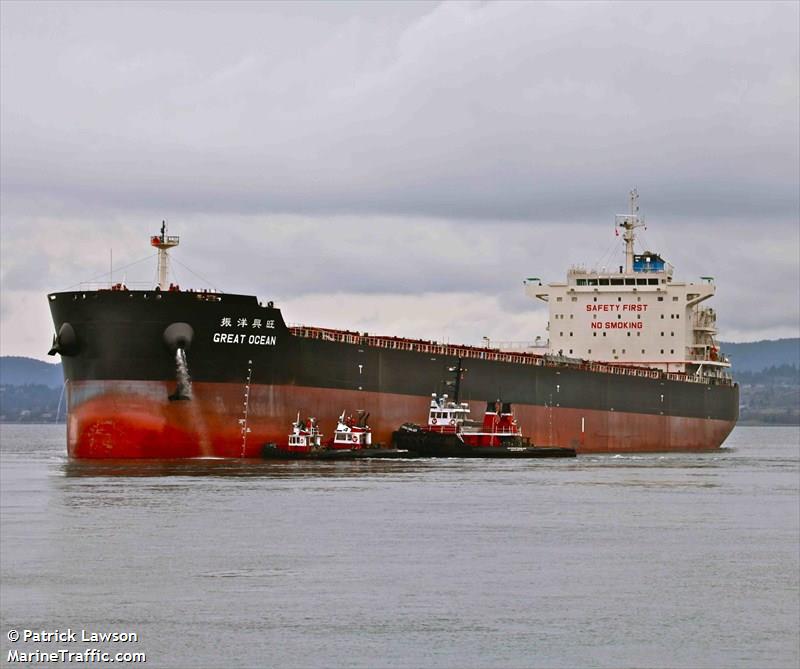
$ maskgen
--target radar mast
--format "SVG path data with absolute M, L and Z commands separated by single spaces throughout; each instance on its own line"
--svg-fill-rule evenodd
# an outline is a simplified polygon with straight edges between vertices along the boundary
M 638 190 L 635 188 L 630 191 L 629 200 L 629 214 L 624 215 L 620 214 L 615 216 L 616 227 L 624 229 L 623 240 L 625 244 L 625 273 L 629 274 L 633 273 L 635 229 L 641 227 L 646 228 L 644 217 L 639 215 L 638 194 Z

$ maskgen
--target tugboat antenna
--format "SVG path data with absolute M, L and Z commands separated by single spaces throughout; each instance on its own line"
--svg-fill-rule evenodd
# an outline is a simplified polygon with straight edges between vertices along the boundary
M 452 385 L 454 389 L 454 394 L 453 401 L 457 404 L 459 403 L 461 379 L 463 373 L 468 370 L 462 367 L 462 359 L 460 356 L 457 360 L 457 365 L 453 367 L 448 368 L 449 371 L 455 374 L 455 380 L 446 385 Z

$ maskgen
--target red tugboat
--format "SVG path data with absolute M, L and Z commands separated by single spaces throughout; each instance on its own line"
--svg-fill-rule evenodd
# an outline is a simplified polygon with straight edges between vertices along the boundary
M 434 393 L 431 400 L 427 424 L 423 426 L 406 423 L 392 435 L 395 447 L 415 452 L 421 457 L 498 458 L 576 457 L 576 449 L 557 447 L 540 447 L 531 445 L 529 438 L 524 437 L 514 418 L 510 403 L 488 402 L 482 423 L 469 419 L 469 404 L 449 400 L 447 395 L 438 396 Z
M 367 424 L 367 420 L 369 415 L 360 409 L 355 419 L 350 415 L 345 418 L 345 411 L 340 415 L 333 438 L 328 447 L 335 450 L 349 450 L 370 449 L 372 445 L 372 434 L 371 429 Z

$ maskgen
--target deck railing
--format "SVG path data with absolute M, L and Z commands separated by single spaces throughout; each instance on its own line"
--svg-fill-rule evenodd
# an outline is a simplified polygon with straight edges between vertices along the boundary
M 692 375 L 676 372 L 666 372 L 656 369 L 624 365 L 612 365 L 555 355 L 505 352 L 494 349 L 460 345 L 445 344 L 424 340 L 415 340 L 396 337 L 373 336 L 366 333 L 362 333 L 298 325 L 288 327 L 291 334 L 298 337 L 394 350 L 402 350 L 458 358 L 483 360 L 546 367 L 568 368 L 610 374 L 647 378 L 699 383 L 713 385 L 732 385 L 731 379 Z

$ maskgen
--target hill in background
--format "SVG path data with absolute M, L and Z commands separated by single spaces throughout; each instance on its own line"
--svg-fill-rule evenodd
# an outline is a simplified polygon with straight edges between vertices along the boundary
M 790 339 L 766 340 L 743 343 L 730 343 L 720 342 L 721 351 L 730 358 L 735 376 L 739 373 L 746 372 L 759 372 L 771 367 L 780 367 L 784 365 L 794 366 L 800 368 L 800 338 L 792 338 Z
M 25 357 L 3 356 L 0 360 L 0 422 L 45 423 L 65 421 L 65 409 L 62 396 L 63 378 L 60 362 L 49 363 Z
M 61 365 L 57 357 L 55 363 L 49 363 L 31 358 L 14 356 L 2 356 L 0 360 L 0 385 L 12 385 L 16 386 L 27 385 L 38 385 L 61 388 L 63 381 Z

